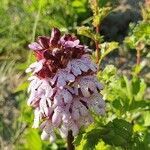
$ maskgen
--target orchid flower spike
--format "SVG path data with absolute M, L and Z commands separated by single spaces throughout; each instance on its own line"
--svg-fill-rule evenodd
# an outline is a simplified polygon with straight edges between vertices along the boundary
M 36 128 L 40 127 L 42 130 L 41 138 L 44 140 L 50 140 L 52 143 L 56 138 L 55 132 L 58 128 L 58 130 L 63 138 L 66 138 L 69 130 L 72 130 L 73 136 L 75 136 L 79 133 L 79 129 L 83 126 L 87 126 L 93 122 L 91 111 L 99 115 L 103 115 L 105 112 L 105 103 L 100 92 L 103 87 L 96 78 L 97 66 L 91 61 L 89 53 L 90 51 L 87 46 L 81 44 L 79 40 L 74 36 L 67 34 L 61 36 L 61 32 L 55 27 L 52 32 L 50 37 L 42 36 L 38 37 L 36 42 L 29 44 L 29 48 L 35 53 L 36 61 L 28 67 L 26 71 L 31 73 L 31 77 L 29 78 L 30 84 L 28 90 L 29 94 L 29 98 L 27 104 L 34 108 L 34 120 L 33 127 Z

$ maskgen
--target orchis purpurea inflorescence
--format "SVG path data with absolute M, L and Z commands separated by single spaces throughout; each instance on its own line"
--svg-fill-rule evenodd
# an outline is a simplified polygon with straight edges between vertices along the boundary
M 27 103 L 34 108 L 34 120 L 33 127 L 36 128 L 40 126 L 42 130 L 41 138 L 45 140 L 49 139 L 51 141 L 55 141 L 55 129 L 58 129 L 60 134 L 63 138 L 67 137 L 68 131 L 72 131 L 73 136 L 77 135 L 81 126 L 87 126 L 93 122 L 91 112 L 95 112 L 96 114 L 101 115 L 105 113 L 105 103 L 102 98 L 100 91 L 102 89 L 102 85 L 97 81 L 96 77 L 97 67 L 90 58 L 90 51 L 87 46 L 81 45 L 79 40 L 75 36 L 68 34 L 61 36 L 60 32 L 57 28 L 53 28 L 52 32 L 50 37 L 42 36 L 38 37 L 37 42 L 29 43 L 29 47 L 34 53 L 37 61 L 30 65 L 26 72 L 31 72 L 32 74 L 29 79 L 30 83 L 28 90 L 30 94 L 29 98 Z

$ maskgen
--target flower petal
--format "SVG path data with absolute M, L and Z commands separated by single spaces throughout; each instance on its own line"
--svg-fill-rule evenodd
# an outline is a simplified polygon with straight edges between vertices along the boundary
M 38 50 L 42 50 L 43 49 L 41 45 L 35 42 L 34 42 L 30 44 L 29 43 L 28 47 L 33 50 L 35 51 Z
M 45 36 L 39 36 L 37 42 L 38 40 L 38 42 L 43 48 L 48 49 L 49 47 L 50 42 L 50 38 Z
M 61 33 L 60 33 L 59 29 L 55 28 L 53 28 L 51 34 L 50 42 L 53 46 L 57 45 L 60 38 Z

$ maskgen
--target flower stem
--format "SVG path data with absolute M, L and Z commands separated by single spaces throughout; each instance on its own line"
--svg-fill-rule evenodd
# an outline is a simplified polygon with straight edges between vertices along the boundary
M 139 66 L 141 61 L 140 54 L 140 49 L 137 49 L 137 51 L 136 58 L 137 56 L 136 60 L 136 64 Z
M 68 130 L 67 143 L 67 150 L 74 150 L 75 148 L 73 144 L 74 137 L 73 137 L 71 129 L 69 132 Z
M 141 41 L 140 41 L 137 46 L 136 49 L 136 65 L 139 66 L 141 62 L 141 50 L 143 50 L 145 46 L 145 44 Z
M 98 41 L 95 41 L 96 51 L 96 63 L 98 64 L 100 58 L 100 54 L 99 43 Z M 96 28 L 96 33 L 99 34 L 99 24 Z
M 97 40 L 95 41 L 96 53 L 96 63 L 98 64 L 100 57 L 100 52 L 99 45 L 99 41 Z M 99 11 L 98 0 L 94 0 L 95 6 L 95 15 L 94 13 L 95 17 L 98 15 L 99 15 Z M 95 30 L 97 35 L 98 35 L 100 30 L 99 25 L 100 25 L 99 22 L 96 24 L 95 25 Z

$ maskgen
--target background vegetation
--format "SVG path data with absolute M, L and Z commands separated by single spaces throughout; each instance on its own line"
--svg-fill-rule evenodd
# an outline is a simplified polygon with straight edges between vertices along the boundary
M 28 47 L 28 44 L 32 41 L 39 35 L 49 35 L 52 27 L 57 27 L 64 32 L 71 32 L 78 35 L 81 41 L 89 46 L 93 51 L 93 58 L 95 61 L 95 42 L 97 42 L 100 50 L 100 70 L 98 74 L 98 79 L 106 86 L 102 92 L 106 102 L 106 114 L 102 119 L 95 115 L 95 124 L 93 124 L 87 129 L 82 129 L 81 132 L 74 142 L 77 149 L 94 150 L 92 149 L 103 150 L 119 150 L 126 149 L 130 150 L 134 149 L 145 150 L 150 150 L 150 72 L 149 74 L 150 66 L 150 5 L 148 0 L 144 1 L 140 0 L 119 1 L 115 0 L 99 0 L 98 5 L 95 6 L 94 0 L 90 4 L 88 0 L 42 0 L 1 0 L 0 5 L 0 94 L 0 149 L 31 150 L 46 150 L 65 149 L 67 143 L 58 136 L 58 140 L 54 143 L 44 142 L 40 140 L 39 131 L 31 128 L 33 119 L 31 108 L 26 105 L 27 94 L 26 89 L 28 85 L 25 70 L 29 64 L 33 59 Z M 94 31 L 97 26 L 99 27 L 99 33 Z M 93 11 L 96 7 L 99 9 L 98 13 Z

